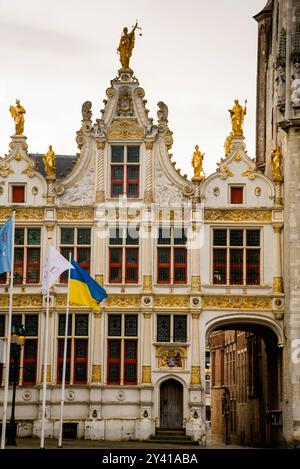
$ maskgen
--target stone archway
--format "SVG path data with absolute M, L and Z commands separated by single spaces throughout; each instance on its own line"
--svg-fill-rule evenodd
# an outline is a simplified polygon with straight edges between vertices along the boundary
M 250 446 L 278 446 L 282 441 L 282 349 L 283 340 L 280 327 L 268 318 L 263 318 L 259 321 L 249 317 L 234 318 L 223 315 L 223 318 L 215 318 L 207 323 L 207 335 L 211 356 L 211 441 L 245 445 Z

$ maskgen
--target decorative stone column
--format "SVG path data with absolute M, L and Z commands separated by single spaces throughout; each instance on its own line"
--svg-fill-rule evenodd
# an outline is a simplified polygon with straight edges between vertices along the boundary
M 274 245 L 275 249 L 274 258 L 274 270 L 273 285 L 273 289 L 274 293 L 283 293 L 283 286 L 282 269 L 282 265 L 281 242 L 281 237 L 282 225 L 273 225 L 274 235 Z
M 47 203 L 50 204 L 54 204 L 54 199 L 55 195 L 54 190 L 54 184 L 56 179 L 55 176 L 46 176 L 47 186 Z
M 152 160 L 153 140 L 149 141 L 145 141 L 146 153 L 146 162 L 145 181 L 144 202 L 150 205 L 153 201 L 153 187 L 152 166 Z
M 143 354 L 142 377 L 142 384 L 151 384 L 152 379 L 151 378 L 151 349 L 152 345 L 151 340 L 151 319 L 152 315 L 151 312 L 144 312 L 143 315 Z
M 193 222 L 192 227 L 192 234 L 191 247 L 190 245 L 191 251 L 191 294 L 195 294 L 200 292 L 201 288 L 200 267 L 200 226 Z
M 101 331 L 102 313 L 98 312 L 94 313 L 93 330 L 92 338 L 94 347 L 93 351 L 92 372 L 92 384 L 100 384 L 102 380 L 101 354 L 102 341 L 99 340 L 101 335 Z
M 105 141 L 97 141 L 97 145 L 98 153 L 96 169 L 97 173 L 96 184 L 96 202 L 99 203 L 103 203 L 105 200 L 104 179 L 104 157 Z
M 201 385 L 200 362 L 200 358 L 199 335 L 199 322 L 200 312 L 193 312 L 191 316 L 192 316 L 192 354 L 191 377 L 191 385 Z
M 142 228 L 143 229 L 142 236 L 143 241 L 142 245 L 143 253 L 143 292 L 148 293 L 152 292 L 152 268 L 153 264 L 152 247 L 152 229 L 151 225 L 146 223 Z
M 275 187 L 275 198 L 274 202 L 275 206 L 281 206 L 283 205 L 282 192 L 282 178 L 280 179 L 274 179 Z

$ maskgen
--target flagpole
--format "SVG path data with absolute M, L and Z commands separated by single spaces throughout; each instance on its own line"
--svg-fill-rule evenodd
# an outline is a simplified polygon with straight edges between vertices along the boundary
M 50 287 L 48 282 L 47 290 L 46 303 L 45 329 L 44 340 L 44 353 L 43 376 L 43 380 L 42 403 L 41 427 L 40 448 L 43 449 L 44 447 L 45 421 L 46 401 L 46 393 L 47 371 L 47 366 L 48 344 L 48 328 L 49 306 L 49 291 Z
M 4 393 L 3 410 L 2 428 L 1 441 L 1 449 L 5 449 L 6 426 L 7 416 L 8 393 L 9 381 L 10 356 L 11 342 L 12 315 L 13 299 L 13 290 L 14 268 L 14 250 L 15 228 L 15 211 L 13 211 L 12 218 L 12 237 L 11 268 L 10 277 L 9 300 L 8 328 L 7 331 L 8 337 L 7 337 L 6 360 L 6 365 Z
M 63 421 L 64 402 L 65 388 L 66 363 L 67 355 L 67 346 L 68 328 L 69 308 L 70 286 L 70 280 L 71 268 L 68 271 L 68 280 L 67 301 L 66 312 L 65 327 L 64 348 L 63 363 L 62 378 L 61 397 L 60 418 L 59 431 L 59 435 L 58 448 L 62 448 Z M 71 253 L 69 253 L 69 261 L 71 264 Z

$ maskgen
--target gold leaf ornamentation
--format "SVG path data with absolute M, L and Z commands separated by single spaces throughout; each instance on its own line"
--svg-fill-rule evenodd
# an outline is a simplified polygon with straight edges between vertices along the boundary
M 1 163 L 0 164 L 0 176 L 5 177 L 6 177 L 10 174 L 14 174 L 14 172 L 10 167 L 9 163 L 5 162 Z
M 104 302 L 105 307 L 109 308 L 120 307 L 124 307 L 139 308 L 140 306 L 140 296 L 136 295 L 109 295 L 105 300 L 105 304 Z
M 16 220 L 19 221 L 30 221 L 43 220 L 44 218 L 44 210 L 41 208 L 17 208 L 16 211 Z M 5 220 L 11 216 L 12 214 L 12 209 L 10 208 L 1 208 L 0 211 L 0 218 L 1 220 Z
M 92 365 L 92 382 L 101 382 L 101 365 Z
M 131 120 L 123 119 L 114 119 L 107 132 L 107 137 L 110 139 L 142 139 L 144 136 L 144 129 L 138 123 L 137 119 L 129 119 Z
M 149 384 L 151 383 L 151 366 L 143 366 L 142 369 L 142 383 Z
M 204 217 L 205 221 L 253 221 L 266 222 L 271 221 L 272 217 L 271 210 L 208 210 L 210 209 L 204 211 Z
M 201 384 L 200 366 L 192 366 L 191 369 L 191 384 L 198 385 L 196 384 Z
M 211 295 L 209 296 L 203 296 L 203 309 L 236 309 L 243 310 L 247 309 L 256 310 L 272 310 L 272 297 L 256 296 L 248 296 L 214 295 L 216 296 Z
M 23 308 L 41 308 L 42 306 L 42 295 L 38 294 L 30 295 L 23 294 L 19 294 L 21 295 L 13 295 L 13 307 L 16 308 L 22 307 Z M 9 303 L 9 295 L 4 294 L 0 294 L 0 307 L 8 307 Z
M 87 208 L 80 208 L 58 209 L 57 212 L 57 219 L 60 220 L 93 220 L 94 216 L 94 210 L 91 206 Z
M 177 296 L 172 295 L 168 296 L 159 296 L 155 297 L 155 307 L 162 308 L 188 308 L 189 306 L 189 297 L 187 296 Z

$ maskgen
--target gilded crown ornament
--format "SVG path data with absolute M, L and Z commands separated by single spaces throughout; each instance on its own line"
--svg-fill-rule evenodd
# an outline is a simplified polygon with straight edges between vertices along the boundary
M 43 155 L 43 159 L 45 170 L 46 173 L 48 177 L 53 178 L 55 178 L 56 174 L 56 157 L 55 153 L 52 148 L 52 145 L 49 145 L 49 149 L 47 153 Z
M 141 29 L 138 25 L 138 23 L 136 20 L 136 24 L 132 27 L 132 31 L 128 34 L 128 28 L 124 27 L 122 33 L 117 51 L 118 51 L 120 57 L 119 58 L 123 69 L 129 69 L 129 64 L 132 53 L 135 43 L 135 30 L 138 29 L 141 31 Z M 141 37 L 142 33 L 140 33 Z
M 15 135 L 23 135 L 24 129 L 24 124 L 25 118 L 24 120 L 24 115 L 26 112 L 24 107 L 20 104 L 20 100 L 16 99 L 16 106 L 10 106 L 9 110 L 15 122 Z
M 199 146 L 195 144 L 195 149 L 191 163 L 194 169 L 194 178 L 200 180 L 205 179 L 205 176 L 203 168 L 203 162 L 204 156 L 205 154 L 200 152 L 199 150 Z
M 235 99 L 233 108 L 229 110 L 230 115 L 232 123 L 232 130 L 233 136 L 243 136 L 243 126 L 244 118 L 246 114 L 247 110 L 246 108 L 247 100 L 245 100 L 245 105 L 244 109 L 239 103 L 239 99 Z

